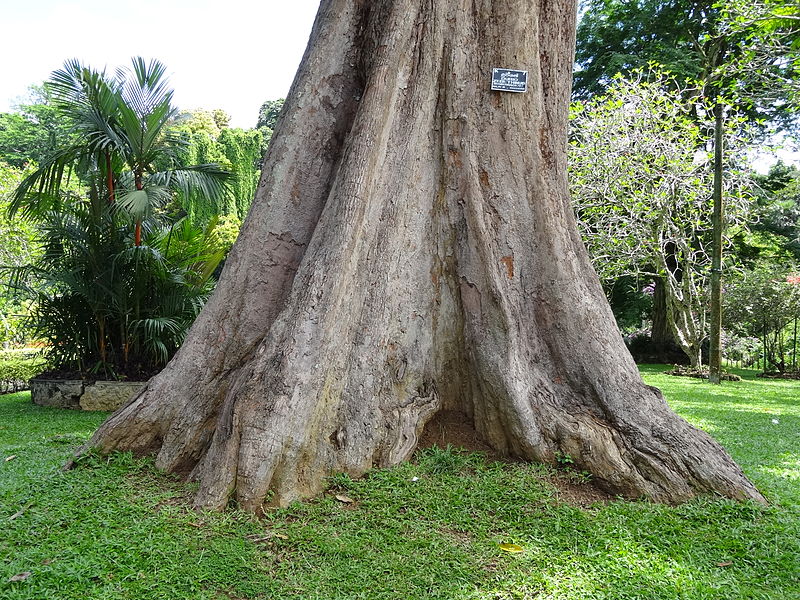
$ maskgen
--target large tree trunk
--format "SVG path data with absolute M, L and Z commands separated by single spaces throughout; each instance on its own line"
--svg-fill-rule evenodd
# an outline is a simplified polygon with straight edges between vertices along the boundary
M 317 494 L 331 473 L 361 474 L 374 466 L 392 465 L 410 457 L 425 426 L 439 411 L 459 411 L 489 445 L 506 455 L 553 463 L 562 452 L 614 494 L 676 502 L 710 490 L 733 498 L 762 498 L 718 443 L 672 413 L 657 390 L 644 385 L 614 325 L 614 319 L 579 238 L 566 190 L 566 138 L 575 13 L 573 0 L 323 0 L 305 57 L 275 132 L 256 199 L 215 292 L 176 357 L 146 390 L 103 425 L 90 442 L 107 452 L 116 448 L 157 454 L 157 466 L 199 479 L 198 506 L 223 507 L 232 498 L 249 511 Z M 530 92 L 520 95 L 488 91 L 492 66 L 528 69 Z

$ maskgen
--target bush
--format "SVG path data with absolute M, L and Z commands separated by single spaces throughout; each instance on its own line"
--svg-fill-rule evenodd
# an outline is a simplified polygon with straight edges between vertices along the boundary
M 40 373 L 45 367 L 45 363 L 38 351 L 26 350 L 13 350 L 0 352 L 0 394 L 17 392 L 28 388 L 28 381 Z
M 144 380 L 162 368 L 176 351 L 214 286 L 212 275 L 223 255 L 211 238 L 216 220 L 204 231 L 183 220 L 171 226 L 154 224 L 139 247 L 133 246 L 126 230 L 128 225 L 119 212 L 108 206 L 104 200 L 74 198 L 46 216 L 41 225 L 45 254 L 30 267 L 18 272 L 35 283 L 28 289 L 36 301 L 29 320 L 29 328 L 33 335 L 47 344 L 46 356 L 60 376 Z

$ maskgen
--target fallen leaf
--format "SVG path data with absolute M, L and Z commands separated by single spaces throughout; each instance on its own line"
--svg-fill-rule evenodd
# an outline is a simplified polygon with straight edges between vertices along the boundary
M 355 503 L 353 499 L 343 495 L 336 495 L 335 498 L 340 502 L 348 504 L 353 503 Z
M 12 521 L 23 515 L 24 512 L 34 504 L 32 503 L 28 503 L 17 511 L 17 512 L 8 518 L 8 521 Z
M 29 578 L 32 574 L 32 572 L 22 572 L 9 578 L 8 582 L 15 582 L 24 581 Z
M 51 564 L 55 561 L 52 559 L 44 559 L 41 564 L 46 566 Z
M 501 543 L 499 545 L 500 549 L 510 553 L 519 553 L 524 551 L 523 547 L 519 545 L 511 543 Z
M 725 562 L 720 562 L 716 563 L 716 566 L 721 567 L 727 567 L 732 565 L 734 563 L 731 561 L 727 561 Z
M 254 534 L 246 536 L 247 538 L 255 543 L 262 543 L 268 541 L 273 538 L 276 538 L 284 540 L 289 540 L 288 536 L 284 534 L 275 532 L 267 532 L 263 535 L 259 534 Z
M 8 462 L 17 458 L 17 455 L 12 455 L 5 458 L 5 462 Z

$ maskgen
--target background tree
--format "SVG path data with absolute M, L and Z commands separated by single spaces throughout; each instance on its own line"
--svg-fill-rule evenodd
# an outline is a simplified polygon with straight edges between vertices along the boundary
M 20 167 L 33 163 L 39 163 L 58 148 L 67 144 L 71 134 L 72 124 L 68 117 L 58 112 L 47 89 L 43 87 L 31 87 L 28 101 L 18 107 L 16 112 L 8 113 L 0 113 L 0 162 L 4 162 L 11 166 Z
M 792 49 L 794 21 L 769 20 L 770 8 L 781 7 L 782 12 L 797 12 L 796 2 L 784 3 L 771 0 L 755 2 L 719 2 L 715 0 L 670 0 L 663 2 L 652 0 L 585 0 L 581 3 L 582 15 L 577 33 L 576 70 L 574 78 L 574 94 L 577 99 L 586 99 L 604 92 L 618 73 L 625 75 L 654 63 L 673 75 L 677 85 L 689 80 L 702 82 L 703 86 L 690 90 L 710 98 L 720 92 L 734 110 L 747 117 L 752 124 L 778 122 L 784 127 L 795 119 L 796 113 L 786 102 L 786 88 L 775 83 L 796 81 L 796 48 Z
M 276 100 L 268 100 L 263 103 L 259 111 L 259 117 L 257 123 L 257 129 L 262 135 L 262 160 L 259 164 L 259 170 L 263 165 L 263 160 L 265 156 L 279 116 L 285 102 L 284 98 Z
M 671 412 L 658 392 L 644 385 L 622 341 L 575 226 L 566 179 L 568 107 L 573 56 L 575 5 L 569 0 L 539 4 L 521 0 L 465 1 L 323 0 L 311 39 L 268 152 L 259 193 L 212 296 L 172 363 L 94 435 L 91 445 L 157 454 L 157 467 L 188 474 L 199 481 L 196 504 L 221 509 L 232 499 L 251 512 L 320 492 L 331 473 L 361 474 L 372 467 L 395 464 L 411 455 L 425 426 L 435 418 L 470 426 L 499 453 L 552 463 L 565 454 L 616 494 L 675 502 L 712 490 L 729 497 L 764 500 L 718 444 Z M 497 65 L 527 67 L 534 85 L 526 95 L 490 92 L 488 78 Z
M 753 1 L 733 0 L 719 4 L 720 12 L 719 35 L 732 39 L 740 40 L 740 51 L 734 58 L 728 70 L 731 74 L 730 93 L 742 99 L 743 103 L 749 103 L 773 107 L 779 130 L 797 130 L 797 110 L 800 105 L 800 21 L 800 2 L 795 1 L 757 0 Z
M 797 264 L 781 265 L 771 262 L 759 262 L 754 267 L 739 274 L 726 286 L 725 298 L 725 328 L 742 337 L 754 337 L 760 340 L 764 371 L 782 373 L 797 369 L 798 331 L 797 323 L 800 318 L 800 277 Z
M 230 216 L 229 221 L 242 221 L 252 202 L 258 182 L 260 165 L 262 157 L 263 132 L 258 130 L 231 129 L 227 125 L 229 119 L 223 111 L 217 109 L 213 111 L 195 111 L 182 113 L 171 130 L 181 136 L 186 143 L 181 159 L 184 164 L 217 163 L 231 174 L 225 197 L 220 206 L 208 203 L 202 194 L 190 195 L 177 200 L 195 224 L 202 226 L 215 217 Z
M 268 100 L 264 102 L 260 108 L 256 128 L 260 129 L 265 127 L 274 132 L 278 118 L 286 100 L 282 98 L 275 100 Z
M 719 19 L 719 11 L 713 0 L 586 0 L 581 5 L 581 18 L 577 32 L 576 69 L 573 92 L 576 98 L 584 100 L 605 92 L 619 73 L 626 75 L 633 71 L 643 69 L 655 61 L 675 76 L 677 81 L 703 79 L 709 72 L 710 51 L 709 37 Z
M 699 115 L 710 117 L 712 107 L 689 94 L 675 91 L 675 83 L 657 72 L 648 75 L 639 71 L 637 81 L 617 77 L 607 91 L 607 95 L 574 105 L 572 137 L 570 146 L 572 195 L 583 236 L 601 278 L 610 280 L 624 275 L 657 279 L 664 283 L 667 325 L 694 367 L 701 365 L 701 346 L 707 334 L 706 307 L 706 286 L 710 265 L 711 200 L 709 194 L 713 174 L 710 157 L 697 150 L 703 146 L 705 128 L 698 121 Z M 727 188 L 730 201 L 729 222 L 742 225 L 748 217 L 746 162 L 746 146 L 737 127 L 731 121 L 729 135 Z
M 601 91 L 618 72 L 627 73 L 648 61 L 655 61 L 676 75 L 676 83 L 689 79 L 701 81 L 701 86 L 692 92 L 717 103 L 715 124 L 706 126 L 708 140 L 722 135 L 724 111 L 746 116 L 752 124 L 759 124 L 764 135 L 770 133 L 777 122 L 785 126 L 797 116 L 782 96 L 770 93 L 776 86 L 770 82 L 792 80 L 798 71 L 788 57 L 786 45 L 769 41 L 791 39 L 790 35 L 776 35 L 774 31 L 791 32 L 794 26 L 786 21 L 769 20 L 770 26 L 741 25 L 748 19 L 731 18 L 740 3 L 670 1 L 661 3 L 644 0 L 625 0 L 608 3 L 590 0 L 583 5 L 585 11 L 578 33 L 576 96 L 586 98 Z M 717 177 L 720 181 L 714 184 L 716 199 L 713 204 L 716 225 L 712 250 L 712 268 L 710 300 L 712 321 L 711 350 L 711 381 L 719 381 L 720 358 L 719 345 L 720 335 L 721 241 L 724 224 L 722 190 L 722 144 L 720 140 Z M 660 309 L 665 306 L 662 281 L 657 278 L 654 298 L 653 337 L 661 340 L 667 320 Z
M 766 175 L 755 174 L 753 178 L 755 183 L 754 196 L 756 201 L 754 219 L 748 230 L 738 231 L 733 237 L 735 248 L 734 253 L 745 266 L 752 267 L 758 262 L 773 263 L 779 265 L 789 264 L 800 261 L 800 168 L 777 162 Z
M 31 264 L 41 253 L 34 225 L 26 220 L 9 218 L 7 211 L 13 191 L 25 176 L 23 170 L 0 162 L 0 238 L 3 242 L 0 246 L 0 343 L 4 348 L 14 345 L 20 345 L 30 338 L 24 328 L 24 319 L 29 309 L 29 298 L 8 286 L 7 276 L 10 270 Z

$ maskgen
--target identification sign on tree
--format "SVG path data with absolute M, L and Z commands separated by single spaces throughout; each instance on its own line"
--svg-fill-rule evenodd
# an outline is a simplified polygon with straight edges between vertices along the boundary
M 515 92 L 522 93 L 527 92 L 528 72 L 523 70 L 506 69 L 498 68 L 494 68 L 492 72 L 492 79 L 491 90 L 496 91 Z

